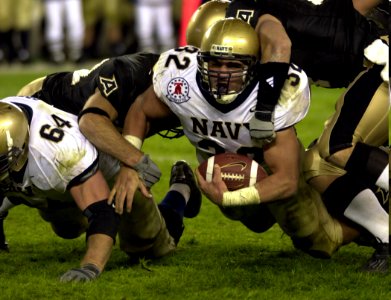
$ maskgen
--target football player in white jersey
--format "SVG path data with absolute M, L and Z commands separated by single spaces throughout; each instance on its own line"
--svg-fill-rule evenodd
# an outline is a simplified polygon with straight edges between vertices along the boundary
M 87 238 L 87 251 L 79 268 L 72 269 L 61 276 L 61 281 L 87 281 L 95 279 L 102 271 L 110 256 L 112 247 L 118 231 L 121 250 L 132 256 L 145 256 L 158 257 L 169 253 L 175 249 L 183 230 L 182 220 L 184 213 L 185 205 L 174 206 L 168 196 L 157 206 L 152 198 L 145 198 L 139 192 L 134 198 L 131 212 L 119 215 L 108 201 L 110 190 L 106 180 L 110 180 L 119 171 L 119 162 L 104 153 L 98 153 L 94 146 L 80 132 L 76 116 L 57 109 L 37 99 L 22 97 L 10 97 L 0 100 L 0 216 L 3 218 L 11 207 L 22 203 L 38 209 L 43 219 L 49 222 L 57 235 L 64 238 L 76 238 L 85 231 Z M 188 178 L 182 172 L 182 163 L 176 163 L 173 168 L 170 185 Z M 7 249 L 4 235 L 0 234 L 3 249 Z
M 276 221 L 291 238 L 296 246 L 317 257 L 329 257 L 342 243 L 342 230 L 340 224 L 330 217 L 322 204 L 320 196 L 305 183 L 300 173 L 303 149 L 296 135 L 294 125 L 306 115 L 309 105 L 309 91 L 308 80 L 304 72 L 292 64 L 283 91 L 283 95 L 276 109 L 276 121 L 277 135 L 274 142 L 262 148 L 255 146 L 251 139 L 248 126 L 257 100 L 258 85 L 253 72 L 258 58 L 258 46 L 256 33 L 246 22 L 236 19 L 225 19 L 214 24 L 204 35 L 200 51 L 193 47 L 178 48 L 162 54 L 154 69 L 153 87 L 149 89 L 137 99 L 130 109 L 128 121 L 124 127 L 124 133 L 143 139 L 147 131 L 149 121 L 171 115 L 177 116 L 181 121 L 185 135 L 196 148 L 199 161 L 220 152 L 235 152 L 248 155 L 266 166 L 270 172 L 270 176 L 254 186 L 230 192 L 218 176 L 209 184 L 199 176 L 200 187 L 208 198 L 217 205 L 227 217 L 240 221 L 250 229 L 256 232 L 263 232 L 272 226 Z
M 81 263 L 81 267 L 69 271 L 63 275 L 63 279 L 69 275 L 73 276 L 72 280 L 90 280 L 96 278 L 102 271 L 110 255 L 117 231 L 120 219 L 111 206 L 107 204 L 109 188 L 102 173 L 98 168 L 98 154 L 95 148 L 82 135 L 78 129 L 77 122 L 77 117 L 53 108 L 41 101 L 19 97 L 9 97 L 0 101 L 1 152 L 0 156 L 1 174 L 1 212 L 6 211 L 16 204 L 25 203 L 34 207 L 41 207 L 43 213 L 52 204 L 50 199 L 67 202 L 64 193 L 68 190 L 81 211 L 89 217 L 90 226 L 81 213 L 75 213 L 69 223 L 74 226 L 65 227 L 65 221 L 60 215 L 52 223 L 56 233 L 65 238 L 75 238 L 86 230 L 87 236 L 87 251 Z M 112 173 L 107 175 L 112 176 L 116 173 L 115 167 Z
M 329 50 L 327 55 L 321 55 L 325 60 L 322 65 L 322 59 L 313 60 L 312 56 L 307 54 L 301 57 L 308 62 L 303 64 L 309 72 L 309 76 L 315 78 L 320 74 L 323 81 L 329 82 L 332 87 L 341 85 L 354 81 L 338 100 L 335 114 L 327 121 L 325 129 L 317 144 L 306 152 L 305 174 L 308 181 L 321 193 L 327 206 L 331 209 L 333 216 L 340 218 L 344 210 L 354 206 L 356 195 L 363 201 L 368 200 L 360 206 L 361 210 L 354 216 L 350 214 L 350 218 L 356 223 L 370 231 L 376 238 L 373 244 L 375 252 L 372 258 L 363 269 L 370 272 L 383 272 L 387 269 L 388 251 L 388 213 L 382 207 L 369 187 L 380 191 L 379 195 L 388 193 L 388 153 L 379 149 L 379 145 L 384 145 L 388 137 L 388 112 L 389 108 L 388 83 L 388 51 L 387 40 L 383 38 L 375 41 L 363 51 L 362 47 L 357 51 L 356 68 L 346 67 L 336 76 L 335 70 L 345 64 L 330 64 L 330 54 L 336 59 L 338 55 Z M 188 39 L 193 45 L 200 47 L 201 39 L 195 39 L 205 26 L 210 26 L 210 21 L 218 19 L 225 13 L 228 4 L 218 0 L 202 5 L 192 19 L 193 23 L 189 26 Z M 231 2 L 233 8 L 237 3 L 242 11 L 236 17 L 245 16 L 254 16 L 256 11 L 252 6 L 251 1 L 238 1 Z M 306 18 L 320 19 L 319 15 L 308 13 L 304 19 L 291 14 L 285 14 L 288 19 L 298 18 L 298 22 L 288 23 L 292 26 L 299 25 Z M 361 73 L 353 80 L 353 76 L 364 67 L 362 63 L 364 54 L 371 63 L 365 71 Z M 298 59 L 297 55 L 302 51 L 309 51 L 306 46 L 299 51 L 293 52 L 293 61 Z M 275 9 L 282 15 L 291 8 L 287 7 Z M 371 1 L 352 1 L 356 4 L 367 4 Z M 320 11 L 327 12 L 328 6 L 319 7 Z M 341 13 L 331 9 L 331 13 L 335 17 Z M 334 167 L 328 162 L 329 158 L 335 163 Z M 267 98 L 263 88 L 260 94 Z M 240 7 L 239 2 L 250 7 Z M 352 72 L 350 79 L 345 72 Z M 370 39 L 369 34 L 360 37 Z M 353 153 L 351 145 L 357 145 Z M 344 19 L 351 13 L 341 15 Z M 280 4 L 271 1 L 271 6 Z M 245 21 L 257 20 L 251 17 Z M 348 160 L 346 170 L 342 169 Z M 328 12 L 326 18 L 332 20 Z M 300 42 L 294 43 L 296 48 Z M 381 187 L 372 188 L 376 184 Z M 378 217 L 374 217 L 376 213 L 380 213 Z M 347 39 L 348 44 L 353 39 Z M 299 58 L 300 66 L 303 60 Z M 369 197 L 362 197 L 365 193 Z M 348 159 L 351 152 L 354 154 Z M 347 9 L 354 11 L 353 7 Z M 346 176 L 340 176 L 347 172 Z M 324 25 L 328 23 L 319 22 Z

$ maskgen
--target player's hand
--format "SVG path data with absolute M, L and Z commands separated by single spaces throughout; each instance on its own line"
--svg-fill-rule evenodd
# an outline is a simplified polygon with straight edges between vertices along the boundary
M 135 192 L 139 189 L 144 196 L 151 199 L 152 195 L 151 194 L 144 184 L 142 180 L 140 180 L 138 172 L 132 168 L 125 166 L 121 166 L 121 167 L 113 187 L 111 190 L 108 200 L 108 204 L 114 204 L 115 209 L 116 213 L 120 214 L 124 213 L 123 212 L 126 200 L 126 210 L 129 214 L 132 208 L 133 199 Z
M 221 170 L 219 165 L 215 164 L 214 167 L 213 174 L 214 174 L 211 182 L 207 182 L 200 173 L 198 169 L 195 169 L 195 172 L 197 179 L 199 187 L 204 195 L 210 200 L 217 205 L 221 205 L 222 203 L 223 196 L 224 192 L 228 191 L 227 187 L 223 180 L 222 179 L 221 174 Z
M 136 170 L 138 172 L 139 176 L 144 183 L 147 188 L 151 188 L 154 184 L 160 180 L 161 175 L 162 175 L 160 170 L 156 164 L 150 159 L 149 155 L 143 155 L 139 162 L 135 165 L 131 167 Z
M 91 264 L 87 264 L 79 268 L 74 268 L 69 270 L 60 277 L 60 281 L 63 282 L 86 282 L 94 280 L 99 276 L 101 272 L 99 270 L 95 265 Z
M 250 134 L 253 141 L 256 146 L 261 147 L 272 142 L 275 138 L 276 134 L 274 130 L 274 119 L 272 111 L 255 111 L 255 112 L 249 124 L 250 130 Z

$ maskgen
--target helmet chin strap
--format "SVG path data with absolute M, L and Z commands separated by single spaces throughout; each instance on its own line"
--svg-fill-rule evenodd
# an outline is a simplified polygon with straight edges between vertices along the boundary
M 237 93 L 233 94 L 226 95 L 222 95 L 214 93 L 213 94 L 213 95 L 217 102 L 221 104 L 229 104 L 231 103 L 236 99 L 238 95 Z

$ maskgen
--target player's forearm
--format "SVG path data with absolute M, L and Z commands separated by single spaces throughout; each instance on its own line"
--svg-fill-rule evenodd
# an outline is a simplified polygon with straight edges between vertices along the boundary
M 256 184 L 262 202 L 268 202 L 291 197 L 297 192 L 300 174 L 300 158 L 302 149 L 297 139 L 295 132 L 293 128 L 289 128 L 278 132 L 275 141 L 269 146 L 264 149 L 264 159 L 266 164 L 270 169 L 272 173 L 271 175 L 265 178 L 259 183 Z
M 90 236 L 89 237 L 87 243 L 87 251 L 84 257 L 81 262 L 81 266 L 88 264 L 93 264 L 98 268 L 101 273 L 110 257 L 112 251 L 113 243 L 113 239 L 107 235 L 101 234 L 95 234 Z
M 109 154 L 125 164 L 131 166 L 135 165 L 140 159 L 142 157 L 143 153 L 130 144 L 127 140 L 126 141 L 107 117 L 94 114 L 85 114 L 79 122 L 81 132 L 100 150 Z
M 128 111 L 125 121 L 123 131 L 123 135 L 131 135 L 137 137 L 143 141 L 147 135 L 150 127 L 150 119 L 154 119 L 156 116 L 152 114 L 157 111 L 161 102 L 157 98 L 153 90 L 153 87 L 151 86 L 142 94 L 138 96 L 136 100 L 131 106 Z
M 270 202 L 277 201 L 291 197 L 297 192 L 298 186 L 298 178 L 285 176 L 279 176 L 279 174 L 275 174 L 263 179 L 261 182 L 256 184 L 256 187 L 260 196 L 261 202 Z
M 270 15 L 264 15 L 259 18 L 256 28 L 258 34 L 261 47 L 261 63 L 274 62 L 278 62 L 289 63 L 291 54 L 291 42 L 282 24 L 279 20 L 274 17 Z
M 368 14 L 371 9 L 374 8 L 379 5 L 382 1 L 383 0 L 353 0 L 353 5 L 356 10 L 361 14 L 365 16 L 367 14 Z
M 131 107 L 128 112 L 125 122 L 123 132 L 123 136 L 132 136 L 136 137 L 142 141 L 140 142 L 144 141 L 145 138 L 149 129 L 149 123 L 145 115 L 142 111 L 138 109 L 138 104 L 136 101 Z

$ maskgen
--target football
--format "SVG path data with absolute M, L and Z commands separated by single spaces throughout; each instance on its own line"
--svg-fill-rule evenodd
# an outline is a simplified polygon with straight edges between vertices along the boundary
M 211 182 L 213 177 L 213 166 L 216 164 L 220 166 L 221 170 L 222 179 L 225 183 L 229 191 L 232 191 L 251 186 L 257 182 L 268 176 L 268 175 L 264 168 L 255 161 L 248 157 L 234 153 L 223 153 L 211 157 L 199 165 L 198 169 L 201 175 L 205 178 L 207 182 Z

